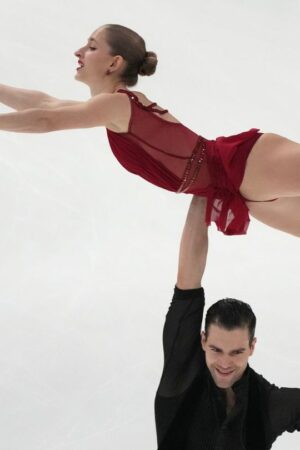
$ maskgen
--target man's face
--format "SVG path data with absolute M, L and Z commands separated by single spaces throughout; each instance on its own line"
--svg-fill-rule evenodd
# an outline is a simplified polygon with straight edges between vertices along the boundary
M 253 353 L 256 341 L 255 337 L 251 344 L 249 341 L 249 333 L 248 328 L 237 328 L 230 331 L 211 323 L 208 330 L 208 336 L 203 331 L 201 336 L 202 346 L 205 353 L 206 363 L 209 370 L 216 385 L 220 388 L 227 389 L 231 387 L 235 382 L 241 378 L 247 366 L 248 360 Z

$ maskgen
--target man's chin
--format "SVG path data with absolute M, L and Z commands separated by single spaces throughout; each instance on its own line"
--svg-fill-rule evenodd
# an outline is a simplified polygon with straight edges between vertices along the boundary
M 214 379 L 214 381 L 217 387 L 221 389 L 227 389 L 231 388 L 234 383 L 235 382 L 231 382 L 227 381 L 228 382 L 217 380 L 218 379 Z

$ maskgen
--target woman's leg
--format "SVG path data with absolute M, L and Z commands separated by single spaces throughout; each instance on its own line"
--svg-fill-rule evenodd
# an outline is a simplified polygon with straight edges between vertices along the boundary
M 300 237 L 300 196 L 298 197 L 291 197 L 283 198 L 270 202 L 246 202 L 247 206 L 249 209 L 250 215 L 267 225 L 295 236 Z
M 244 198 L 260 201 L 283 197 L 300 197 L 300 144 L 278 135 L 270 133 L 264 133 L 256 142 L 248 157 L 246 165 L 244 178 L 240 187 L 240 191 Z M 273 208 L 270 204 L 267 208 Z

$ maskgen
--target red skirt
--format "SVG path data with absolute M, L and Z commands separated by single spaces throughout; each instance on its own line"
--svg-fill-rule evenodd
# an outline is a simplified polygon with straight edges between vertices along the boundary
M 262 134 L 258 129 L 254 128 L 251 130 L 227 137 L 222 136 L 213 141 L 205 140 L 206 152 L 205 164 L 208 170 L 210 179 L 209 184 L 203 190 L 203 185 L 197 189 L 197 181 L 188 193 L 207 197 L 206 222 L 209 226 L 214 221 L 218 229 L 226 235 L 237 235 L 246 234 L 250 219 L 246 201 L 240 193 L 239 189 L 243 179 L 245 170 L 246 162 L 250 152 L 256 142 Z M 201 181 L 201 173 L 199 179 Z

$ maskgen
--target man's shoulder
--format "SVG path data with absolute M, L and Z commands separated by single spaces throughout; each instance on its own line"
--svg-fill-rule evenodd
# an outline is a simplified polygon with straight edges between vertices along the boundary
M 264 376 L 260 374 L 250 367 L 249 368 L 249 376 L 250 386 L 254 387 L 254 386 L 261 390 L 262 391 L 269 392 L 273 390 L 277 390 L 279 388 L 273 383 L 272 383 L 265 378 L 264 377 Z

